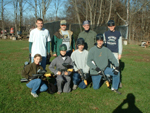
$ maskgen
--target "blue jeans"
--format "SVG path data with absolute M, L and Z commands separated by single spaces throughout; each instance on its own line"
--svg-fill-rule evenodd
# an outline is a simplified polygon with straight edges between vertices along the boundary
M 38 88 L 40 92 L 46 91 L 48 87 L 47 86 L 41 79 L 34 79 L 32 80 L 28 83 L 26 85 L 27 87 L 32 89 L 31 93 L 32 92 L 33 93 L 37 93 Z
M 113 72 L 113 69 L 108 67 L 107 67 L 104 72 L 106 76 L 107 75 L 113 76 L 112 77 L 112 88 L 116 89 L 117 91 L 120 81 L 120 73 L 117 74 L 119 75 L 115 75 Z M 95 89 L 99 89 L 100 87 L 101 77 L 103 76 L 99 75 L 95 75 L 97 76 L 92 76 L 93 88 Z
M 45 71 L 46 63 L 46 57 L 42 57 L 42 62 L 41 60 L 40 64 L 43 68 Z M 31 57 L 31 63 L 35 62 L 34 61 L 34 57 Z
M 86 86 L 83 79 L 82 81 L 81 79 L 81 75 L 80 77 L 79 73 L 75 72 L 73 75 L 73 81 L 74 85 L 78 85 L 79 88 L 84 89 L 86 88 Z

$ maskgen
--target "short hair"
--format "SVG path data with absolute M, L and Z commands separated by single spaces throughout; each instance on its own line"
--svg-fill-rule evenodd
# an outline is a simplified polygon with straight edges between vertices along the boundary
M 39 57 L 40 57 L 41 61 L 42 60 L 42 56 L 39 54 L 35 54 L 34 58 Z
M 35 21 L 37 22 L 38 21 L 42 21 L 43 23 L 43 19 L 39 18 Z

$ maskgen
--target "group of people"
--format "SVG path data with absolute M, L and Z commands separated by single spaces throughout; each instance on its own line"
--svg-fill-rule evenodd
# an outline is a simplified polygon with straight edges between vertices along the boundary
M 45 70 L 46 66 L 46 57 L 50 58 L 50 41 L 51 43 L 51 49 L 55 58 L 50 64 L 49 67 L 50 70 L 54 75 L 56 79 L 57 89 L 58 89 L 57 94 L 61 94 L 63 92 L 70 92 L 72 88 L 74 91 L 78 87 L 84 89 L 89 85 L 85 82 L 85 78 L 87 81 L 90 77 L 92 80 L 92 84 L 94 89 L 99 89 L 101 85 L 102 73 L 103 71 L 105 75 L 108 75 L 112 77 L 112 83 L 111 90 L 119 94 L 122 94 L 118 90 L 119 86 L 122 87 L 120 80 L 119 63 L 119 59 L 121 59 L 122 49 L 122 38 L 120 32 L 115 30 L 115 22 L 112 20 L 109 21 L 108 24 L 109 31 L 108 31 L 103 34 L 98 34 L 94 31 L 90 29 L 90 21 L 87 20 L 83 22 L 83 26 L 84 30 L 78 36 L 76 43 L 73 36 L 73 32 L 69 30 L 66 30 L 67 24 L 66 20 L 60 20 L 60 29 L 56 32 L 51 41 L 50 35 L 48 30 L 43 28 L 43 20 L 39 18 L 36 22 L 37 28 L 33 29 L 30 33 L 29 42 L 29 50 L 31 58 L 32 63 L 25 67 L 22 73 L 23 76 L 29 80 L 32 74 L 36 74 L 38 69 L 42 69 Z M 38 97 L 37 91 L 43 92 L 47 90 L 47 86 L 42 80 L 37 78 L 28 82 L 26 86 L 32 89 L 30 94 L 34 97 Z M 63 66 L 64 63 L 69 64 L 75 70 L 72 72 L 67 70 L 61 71 L 67 68 Z M 71 78 L 73 78 L 73 87 L 70 86 L 71 82 Z M 84 76 L 84 80 L 81 74 L 81 70 Z

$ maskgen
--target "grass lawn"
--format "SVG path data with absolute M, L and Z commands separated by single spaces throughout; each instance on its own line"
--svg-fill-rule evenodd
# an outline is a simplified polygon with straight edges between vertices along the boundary
M 42 113 L 113 113 L 111 112 L 118 113 L 142 113 L 140 112 L 146 113 L 150 113 L 150 71 L 150 48 L 142 48 L 136 45 L 130 45 L 124 46 L 123 55 L 121 61 L 122 73 L 121 71 L 123 88 L 118 90 L 123 94 L 119 95 L 107 88 L 104 83 L 101 88 L 97 90 L 89 87 L 83 90 L 78 88 L 78 89 L 69 93 L 62 93 L 61 95 L 55 94 L 51 95 L 46 92 L 40 93 L 39 98 L 33 98 L 30 93 L 30 89 L 26 87 L 26 83 L 20 83 L 21 76 L 21 72 L 25 61 L 28 61 L 28 41 L 18 41 L 4 40 L 0 40 L 0 112 L 3 113 L 3 112 L 10 113 L 16 112 L 23 113 L 21 112 Z M 47 69 L 48 71 L 48 64 Z

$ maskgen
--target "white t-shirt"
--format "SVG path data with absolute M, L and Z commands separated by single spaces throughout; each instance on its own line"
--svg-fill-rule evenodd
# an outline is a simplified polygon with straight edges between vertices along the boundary
M 63 31 L 61 30 L 63 37 L 63 39 L 62 44 L 66 44 L 67 48 L 67 51 L 70 50 L 70 41 L 69 32 L 67 31 Z
M 47 52 L 46 51 L 46 42 L 52 41 L 51 40 L 50 35 L 48 30 L 43 28 L 42 30 L 39 30 L 36 28 L 34 29 L 30 32 L 30 35 L 29 42 L 32 42 L 31 55 L 32 58 L 33 56 L 34 58 L 35 54 L 39 54 L 44 57 L 46 57 Z

